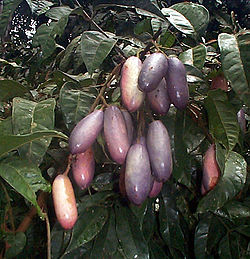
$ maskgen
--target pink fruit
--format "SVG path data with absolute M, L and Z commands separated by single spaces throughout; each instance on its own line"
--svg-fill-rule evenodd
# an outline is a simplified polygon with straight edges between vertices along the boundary
M 149 194 L 149 197 L 152 198 L 156 197 L 160 192 L 162 188 L 163 184 L 162 182 L 157 182 L 157 181 L 153 179 L 153 185 L 151 190 Z

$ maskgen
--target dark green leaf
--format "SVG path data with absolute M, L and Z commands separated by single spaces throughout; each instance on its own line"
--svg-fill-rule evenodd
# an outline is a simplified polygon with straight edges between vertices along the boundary
M 173 46 L 175 42 L 176 38 L 175 38 L 174 34 L 169 31 L 166 31 L 165 33 L 161 35 L 160 40 L 160 44 L 164 47 L 169 48 Z
M 113 172 L 111 173 L 103 173 L 96 176 L 93 181 L 91 185 L 92 188 L 97 191 L 104 191 L 113 190 L 114 180 L 114 174 Z
M 149 244 L 150 252 L 150 258 L 153 259 L 167 259 L 169 258 L 165 253 L 161 246 L 158 245 L 155 241 L 151 240 L 150 240 Z
M 221 259 L 239 259 L 240 257 L 240 238 L 238 234 L 234 232 L 230 233 L 229 233 L 220 241 L 219 246 L 219 248 L 218 253 Z
M 33 14 L 34 13 L 38 15 L 40 15 L 44 13 L 48 10 L 49 10 L 50 5 L 51 6 L 53 6 L 53 3 L 45 0 L 42 1 L 38 0 L 26 0 L 26 1 L 30 7 L 30 8 Z
M 14 258 L 15 257 L 20 253 L 21 253 L 26 243 L 26 235 L 22 232 L 18 232 L 20 233 L 12 234 L 8 234 L 5 240 L 10 246 L 10 248 L 6 251 L 5 256 L 6 259 L 10 258 Z
M 218 142 L 222 144 L 228 149 L 232 150 L 238 141 L 239 133 L 239 125 L 237 121 L 237 117 L 233 106 L 228 100 L 226 93 L 219 89 L 217 90 L 213 90 L 208 92 L 208 96 L 205 101 L 205 105 L 208 113 L 209 125 L 209 130 L 212 135 Z
M 100 207 L 90 207 L 92 208 L 88 208 L 80 214 L 78 219 L 73 229 L 72 238 L 72 240 L 68 248 L 67 247 L 67 252 L 71 251 L 81 246 L 90 241 L 100 232 L 104 225 L 106 221 L 108 216 L 108 212 L 106 208 Z
M 92 75 L 95 70 L 95 69 L 99 68 L 102 63 L 104 60 L 108 55 L 114 46 L 116 44 L 117 40 L 112 38 L 108 38 L 101 33 L 97 31 L 85 31 L 87 32 L 83 32 L 81 39 L 81 45 L 82 57 L 88 71 Z
M 147 211 L 148 201 L 149 200 L 145 200 L 140 206 L 137 206 L 131 203 L 130 206 L 131 211 L 132 211 L 137 218 L 137 219 L 139 223 L 140 230 L 142 231 L 142 226 L 145 215 Z
M 42 216 L 41 210 L 36 200 L 36 194 L 35 194 L 38 190 L 42 190 L 47 192 L 50 191 L 50 186 L 42 176 L 39 168 L 33 164 L 32 165 L 29 161 L 13 158 L 0 162 L 0 176 L 19 193 L 36 207 L 40 216 Z
M 41 132 L 36 132 L 31 134 L 23 135 L 15 136 L 17 135 L 0 135 L 0 157 L 5 155 L 9 152 L 18 148 L 24 145 L 32 142 L 36 140 L 40 140 L 40 139 L 56 137 L 66 139 L 67 141 L 68 137 L 62 133 L 57 131 L 39 131 Z
M 30 96 L 30 93 L 28 89 L 27 89 L 21 84 L 16 81 L 12 80 L 0 80 L 0 101 L 8 101 L 14 97 L 19 96 L 23 96 L 28 93 Z
M 214 189 L 209 192 L 206 196 L 202 198 L 198 205 L 197 212 L 200 213 L 205 212 L 209 210 L 214 211 L 222 207 L 226 202 L 230 200 L 238 194 L 242 189 L 246 180 L 247 171 L 246 168 L 246 163 L 243 157 L 239 154 L 230 150 L 226 158 L 225 163 L 225 167 L 224 174 L 222 175 Z
M 42 101 L 38 103 L 20 98 L 14 98 L 13 101 L 12 120 L 13 130 L 14 134 L 19 135 L 34 133 L 38 131 L 49 130 L 54 130 L 54 120 L 55 99 L 49 99 Z M 40 139 L 36 141 L 31 142 L 28 144 L 19 148 L 18 150 L 21 156 L 24 157 L 37 164 L 41 163 L 44 156 L 51 141 L 51 138 L 44 139 Z
M 68 129 L 72 130 L 73 127 L 82 119 L 89 113 L 90 108 L 93 103 L 95 99 L 95 97 L 94 93 L 96 93 L 96 92 L 95 88 L 85 88 L 83 89 L 79 88 L 78 84 L 77 84 L 73 82 L 66 82 L 61 89 L 60 92 L 59 100 L 61 108 L 63 115 L 64 121 Z
M 249 106 L 250 106 L 249 75 L 249 63 L 250 65 L 249 56 L 249 46 L 250 42 L 249 37 L 250 34 L 248 33 L 242 35 L 237 38 L 233 35 L 223 33 L 218 36 L 218 42 L 221 54 L 221 60 L 224 74 L 226 78 L 230 83 L 234 91 L 238 94 L 239 98 L 245 102 Z
M 138 220 L 128 208 L 124 207 L 120 204 L 117 204 L 115 208 L 116 218 L 116 229 L 119 242 L 120 243 L 126 257 L 128 258 L 149 259 L 149 251 L 146 242 L 140 229 Z
M 72 9 L 67 6 L 58 6 L 60 7 L 55 7 L 51 8 L 46 12 L 46 16 L 50 18 L 51 19 L 58 21 L 62 18 L 62 17 L 67 16 L 71 13 L 73 9 Z
M 139 35 L 143 33 L 147 32 L 151 34 L 152 34 L 152 30 L 151 23 L 150 19 L 145 19 L 140 22 L 138 23 L 137 24 L 134 29 L 134 33 Z
M 7 118 L 3 120 L 0 120 L 0 135 L 4 135 L 11 134 L 12 132 L 12 118 L 10 117 Z
M 9 65 L 15 68 L 20 68 L 23 67 L 18 65 L 18 64 L 14 62 L 10 62 L 1 58 L 0 59 L 0 63 L 4 64 L 5 65 Z
M 152 236 L 153 235 L 156 222 L 155 208 L 154 199 L 150 199 L 149 201 L 148 199 L 148 203 L 146 212 L 143 218 L 142 226 L 142 230 L 144 237 L 147 242 L 149 242 L 149 241 Z
M 250 238 L 250 225 L 242 225 L 238 227 L 235 229 L 235 230 L 240 233 Z

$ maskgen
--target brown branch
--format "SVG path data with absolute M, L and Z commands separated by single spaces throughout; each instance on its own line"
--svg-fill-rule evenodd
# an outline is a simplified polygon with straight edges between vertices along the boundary
M 63 175 L 67 176 L 71 167 L 73 156 L 72 158 L 72 154 L 71 153 L 68 157 L 68 161 L 66 170 L 64 171 Z

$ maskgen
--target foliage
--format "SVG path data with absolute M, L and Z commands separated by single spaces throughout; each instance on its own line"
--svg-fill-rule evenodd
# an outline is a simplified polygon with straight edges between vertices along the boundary
M 0 81 L 0 210 L 1 231 L 0 254 L 8 258 L 45 258 L 48 233 L 45 222 L 51 225 L 51 244 L 49 248 L 52 258 L 153 258 L 249 258 L 250 252 L 249 151 L 249 126 L 244 134 L 240 129 L 236 114 L 243 106 L 249 120 L 249 52 L 250 32 L 240 26 L 247 26 L 243 16 L 238 19 L 231 12 L 234 1 L 160 1 L 112 0 L 18 1 L 9 0 L 0 5 L 1 64 Z M 53 179 L 67 167 L 68 137 L 74 125 L 87 115 L 101 90 L 106 102 L 120 105 L 119 70 L 124 59 L 133 55 L 143 56 L 145 48 L 149 51 L 159 50 L 170 56 L 178 56 L 186 66 L 190 97 L 188 108 L 178 112 L 173 106 L 165 116 L 153 115 L 155 119 L 160 119 L 167 128 L 170 136 L 174 163 L 173 176 L 165 183 L 159 197 L 148 199 L 139 207 L 130 204 L 119 192 L 118 184 L 120 167 L 109 159 L 101 134 L 94 145 L 96 165 L 95 177 L 88 191 L 79 189 L 74 185 L 78 206 L 79 218 L 72 231 L 64 231 L 56 221 L 50 192 Z M 210 142 L 216 142 L 216 155 L 222 174 L 216 187 L 204 196 L 201 195 L 202 157 Z M 211 80 L 222 72 L 230 85 L 228 91 L 210 90 Z M 35 30 L 29 39 L 13 34 L 24 13 L 29 23 L 22 32 Z M 33 220 L 24 227 L 22 223 L 31 213 Z M 148 110 L 144 107 L 146 122 L 149 122 Z M 110 85 L 103 91 L 103 87 L 108 81 Z M 44 193 L 48 193 L 45 199 L 40 199 Z M 136 122 L 137 114 L 133 112 L 133 118 Z M 39 217 L 33 218 L 37 210 Z M 244 1 L 238 1 L 242 6 Z

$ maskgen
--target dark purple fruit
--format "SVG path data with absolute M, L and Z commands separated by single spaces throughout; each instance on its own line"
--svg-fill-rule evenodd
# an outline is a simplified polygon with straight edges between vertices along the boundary
M 216 160 L 215 146 L 213 143 L 207 150 L 203 159 L 203 165 L 202 188 L 202 194 L 204 194 L 214 188 L 217 183 L 219 179 L 220 174 L 220 170 L 218 164 Z
M 52 188 L 52 192 L 53 200 L 56 216 L 59 222 L 64 229 L 71 229 L 74 225 L 76 221 L 78 216 L 75 197 L 73 188 L 69 178 L 66 176 L 61 174 L 56 177 L 53 183 Z
M 138 89 L 138 78 L 141 70 L 142 64 L 141 60 L 138 58 L 134 56 L 132 56 L 127 59 L 123 66 L 121 73 L 121 79 L 120 84 L 121 90 L 121 94 L 123 105 L 129 110 L 127 111 L 133 112 L 137 110 L 141 105 L 144 99 L 145 95 L 145 94 Z
M 103 127 L 103 111 L 101 110 L 95 110 L 95 111 L 91 113 L 84 118 L 79 122 L 77 124 L 70 134 L 69 143 L 69 148 L 71 153 L 73 154 L 82 153 L 86 151 L 93 143 L 102 129 Z
M 237 114 L 237 116 L 238 122 L 241 130 L 245 135 L 246 131 L 246 121 L 244 109 L 242 107 L 242 110 L 241 108 Z
M 160 83 L 162 79 L 166 74 L 168 69 L 168 61 L 164 54 L 160 53 L 154 53 L 152 54 L 146 58 L 142 65 L 142 66 L 138 81 L 138 86 L 141 91 L 146 92 L 150 92 L 157 88 L 157 87 Z
M 168 69 L 166 77 L 166 80 L 168 92 L 169 98 L 170 96 L 171 103 L 173 103 L 176 108 L 180 109 L 184 109 L 187 105 L 189 97 L 189 91 L 187 82 L 185 66 L 183 64 L 179 59 L 174 57 L 175 58 L 169 58 L 168 61 Z
M 153 185 L 151 190 L 149 194 L 149 197 L 152 198 L 156 197 L 160 192 L 162 188 L 163 184 L 163 182 L 158 182 L 155 180 L 153 180 Z
M 147 150 L 145 146 L 140 144 L 135 144 L 130 147 L 128 152 L 126 161 L 125 178 L 125 183 L 126 193 L 130 201 L 136 205 L 141 205 L 147 197 L 151 189 L 151 175 L 150 164 Z
M 134 132 L 134 128 L 132 118 L 130 114 L 127 110 L 121 110 L 125 121 L 127 132 L 130 146 L 132 143 Z
M 95 168 L 95 164 L 94 155 L 91 147 L 83 153 L 81 153 L 77 154 L 72 164 L 72 169 L 73 177 L 77 185 L 82 189 L 84 189 L 88 187 L 92 181 L 94 176 Z
M 170 107 L 171 102 L 170 101 L 170 97 L 169 99 L 166 83 L 166 81 L 164 77 L 156 89 L 148 93 L 147 94 L 147 98 L 151 108 L 153 111 L 161 115 L 166 114 L 168 111 Z
M 120 110 L 115 106 L 110 106 L 105 110 L 104 115 L 104 133 L 105 139 L 110 155 L 113 160 L 119 164 L 123 164 L 125 161 L 128 150 L 130 146 L 127 130 L 124 118 Z
M 171 175 L 172 171 L 172 156 L 171 152 L 170 139 L 167 130 L 163 124 L 160 120 L 156 120 L 149 124 L 149 127 L 147 137 L 147 147 L 149 155 L 153 173 L 155 178 L 158 182 L 163 182 L 169 179 Z

